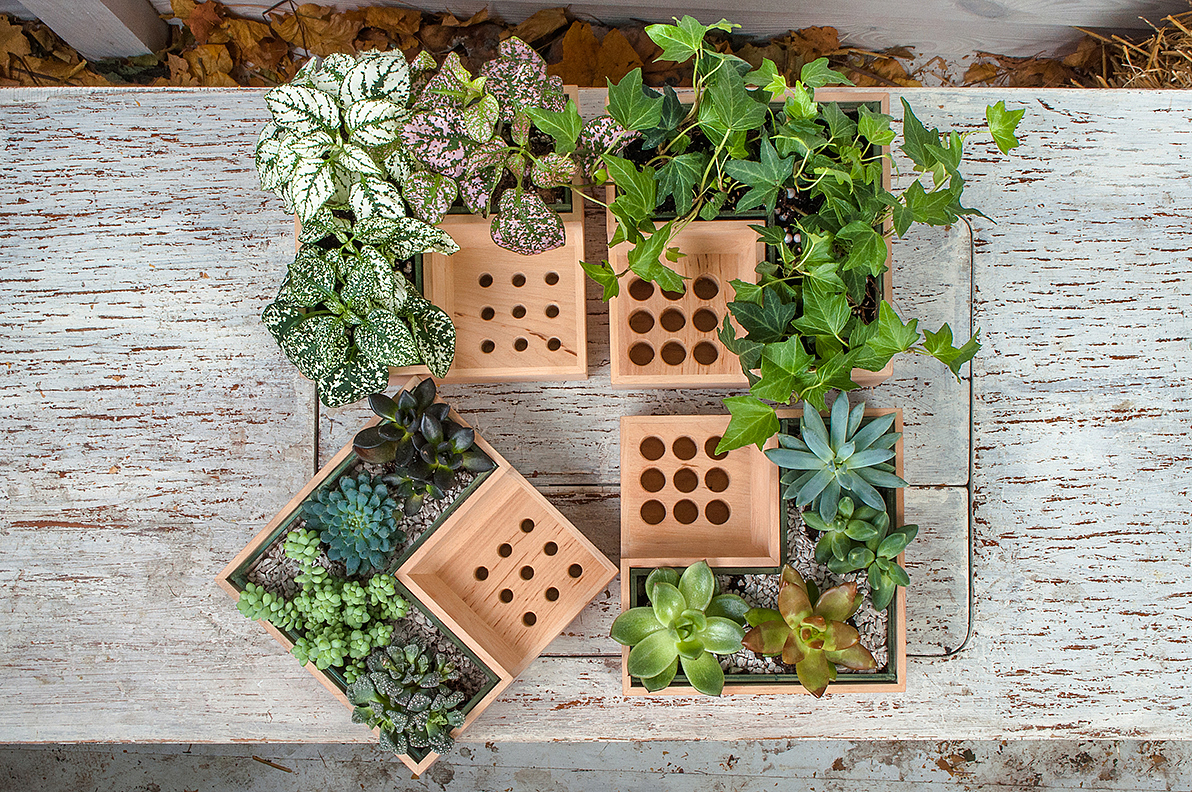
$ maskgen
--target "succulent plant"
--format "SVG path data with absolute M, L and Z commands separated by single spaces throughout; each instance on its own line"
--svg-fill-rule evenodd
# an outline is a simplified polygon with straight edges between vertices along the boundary
M 392 646 L 374 651 L 367 659 L 367 672 L 347 687 L 346 695 L 355 706 L 352 721 L 380 729 L 380 746 L 399 754 L 408 754 L 413 749 L 424 749 L 442 754 L 450 750 L 453 743 L 450 730 L 462 724 L 465 715 L 459 708 L 465 701 L 464 694 L 448 687 L 445 683 L 457 679 L 458 673 L 453 664 L 416 643 L 411 643 L 402 647 Z
M 805 403 L 800 422 L 801 437 L 778 434 L 779 448 L 765 450 L 766 457 L 781 467 L 791 471 L 782 476 L 782 483 L 787 485 L 783 498 L 793 499 L 800 508 L 810 503 L 825 522 L 835 519 L 841 494 L 851 495 L 875 510 L 885 511 L 885 501 L 875 487 L 896 488 L 905 487 L 908 483 L 894 473 L 895 467 L 886 461 L 896 456 L 893 447 L 901 436 L 901 432 L 888 432 L 896 417 L 892 413 L 876 417 L 863 425 L 865 403 L 861 402 L 850 411 L 847 397 L 842 392 L 832 405 L 829 431 L 819 414 L 809 403 Z
M 426 379 L 412 391 L 401 391 L 396 400 L 379 393 L 369 396 L 370 406 L 384 421 L 358 433 L 354 441 L 355 452 L 365 461 L 375 463 L 393 463 L 395 470 L 381 479 L 393 487 L 395 496 L 402 501 L 404 514 L 411 516 L 419 512 L 427 499 L 441 499 L 455 486 L 458 471 L 484 472 L 494 467 L 492 460 L 479 449 L 474 449 L 475 433 L 471 428 L 456 423 L 449 418 L 449 405 L 435 401 L 436 387 L 432 379 Z
M 836 664 L 855 670 L 867 670 L 877 667 L 870 651 L 860 644 L 858 630 L 844 622 L 853 616 L 863 600 L 854 581 L 829 588 L 820 595 L 792 566 L 783 569 L 777 609 L 751 608 L 745 616 L 752 628 L 743 638 L 743 646 L 759 654 L 768 655 L 781 654 L 783 662 L 794 665 L 801 684 L 816 697 L 822 696 L 829 683 L 837 678 Z
M 640 678 L 650 692 L 664 689 L 672 682 L 680 666 L 688 680 L 697 691 L 709 695 L 720 695 L 724 685 L 724 672 L 715 656 L 732 654 L 742 649 L 743 623 L 748 606 L 740 597 L 730 594 L 718 594 L 718 583 L 705 560 L 686 568 L 681 577 L 676 570 L 668 567 L 652 570 L 646 581 L 646 594 L 652 606 L 631 608 L 616 618 L 609 633 L 618 643 L 632 647 L 628 659 L 629 674 Z
M 396 545 L 405 539 L 405 533 L 397 528 L 396 514 L 397 504 L 384 484 L 376 481 L 367 472 L 362 472 L 355 478 L 346 475 L 339 481 L 339 488 L 320 492 L 315 499 L 304 504 L 304 514 L 309 527 L 319 531 L 320 539 L 328 545 L 327 556 L 332 560 L 342 560 L 350 576 L 362 571 L 383 566 L 387 555 Z
M 291 629 L 297 624 L 300 617 L 292 603 L 260 586 L 249 582 L 237 601 L 237 608 L 242 615 L 253 620 L 265 620 L 283 629 Z
M 830 571 L 841 574 L 865 570 L 870 586 L 870 599 L 875 609 L 882 610 L 889 606 L 897 587 L 909 585 L 909 577 L 904 569 L 898 564 L 897 557 L 918 533 L 918 525 L 905 525 L 891 532 L 888 514 L 864 505 L 856 508 L 851 498 L 844 497 L 839 500 L 837 515 L 831 522 L 826 522 L 814 511 L 805 512 L 803 517 L 807 525 L 821 534 L 815 549 L 816 562 L 827 566 Z

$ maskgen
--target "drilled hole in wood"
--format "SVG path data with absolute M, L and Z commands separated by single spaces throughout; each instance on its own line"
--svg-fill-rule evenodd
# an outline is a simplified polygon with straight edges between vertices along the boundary
M 712 468 L 705 473 L 704 481 L 707 488 L 714 492 L 723 492 L 728 488 L 730 481 L 728 474 L 724 469 L 718 468 Z
M 483 320 L 488 321 L 492 320 L 495 316 L 495 310 L 491 307 L 486 306 L 482 310 L 480 315 Z
M 672 446 L 672 450 L 676 457 L 683 460 L 690 460 L 696 455 L 697 449 L 695 442 L 690 437 L 680 437 L 673 442 Z
M 555 337 L 551 337 L 547 342 L 547 347 L 549 351 L 557 351 L 561 348 L 562 344 L 561 340 Z
M 641 473 L 640 482 L 643 489 L 648 492 L 658 492 L 665 486 L 666 478 L 662 471 L 655 468 L 648 468 Z
M 719 356 L 719 352 L 716 346 L 709 342 L 705 341 L 697 344 L 693 349 L 692 355 L 697 362 L 702 365 L 710 365 L 716 362 Z
M 673 508 L 673 513 L 676 520 L 682 524 L 691 524 L 699 517 L 699 508 L 693 501 L 685 499 L 677 502 Z
M 486 567 L 482 566 L 478 566 L 474 572 L 474 576 L 478 581 L 482 581 L 486 580 L 489 575 L 489 571 Z
M 559 316 L 560 312 L 559 305 L 551 304 L 546 307 L 545 311 L 545 315 L 549 318 L 555 318 Z
M 545 544 L 543 548 L 543 553 L 548 556 L 553 556 L 557 554 L 558 550 L 558 546 L 555 542 L 551 541 Z
M 687 355 L 686 350 L 682 344 L 676 341 L 671 341 L 662 346 L 661 356 L 664 362 L 672 366 L 676 366 L 681 364 L 685 360 Z
M 523 614 L 522 621 L 527 626 L 532 626 L 536 623 L 537 619 L 536 615 L 532 612 L 527 612 Z
M 511 556 L 512 552 L 512 548 L 510 544 L 504 543 L 499 546 L 498 551 L 499 555 L 503 558 L 507 558 Z
M 673 308 L 669 308 L 661 314 L 660 321 L 661 326 L 669 332 L 676 332 L 682 329 L 686 323 L 686 317 L 682 312 Z
M 528 340 L 524 338 L 517 338 L 514 343 L 514 349 L 519 352 L 525 351 L 528 347 Z
M 639 451 L 644 458 L 652 461 L 661 458 L 665 453 L 665 445 L 661 439 L 656 437 L 651 436 L 644 439 L 640 444 Z
M 640 279 L 636 279 L 630 285 L 628 289 L 630 296 L 637 301 L 644 301 L 650 298 L 654 292 L 654 286 L 651 282 Z
M 532 519 L 526 518 L 521 521 L 520 526 L 521 530 L 525 533 L 529 533 L 534 530 L 535 524 Z
M 631 330 L 637 333 L 642 334 L 649 332 L 654 327 L 654 318 L 652 314 L 645 310 L 639 310 L 630 315 L 628 323 Z
M 553 602 L 558 600 L 560 595 L 558 589 L 554 587 L 549 587 L 544 593 L 545 598 L 549 601 Z
M 525 285 L 526 281 L 525 275 L 521 273 L 515 273 L 512 278 L 511 281 L 514 286 L 519 288 Z
M 506 588 L 501 591 L 499 595 L 500 600 L 505 603 L 509 603 L 512 602 L 514 596 L 512 590 Z
M 719 292 L 719 286 L 715 279 L 710 276 L 705 275 L 696 279 L 693 285 L 693 291 L 698 298 L 704 300 L 710 300 L 717 296 Z
M 478 280 L 479 284 L 482 288 L 487 288 L 491 286 L 493 282 L 493 279 L 491 275 L 487 273 L 480 275 Z
M 558 284 L 560 279 L 559 274 L 552 271 L 545 274 L 544 279 L 546 284 L 552 286 Z
M 526 308 L 522 305 L 515 305 L 511 311 L 512 315 L 516 319 L 520 319 L 525 317 L 526 313 Z
M 672 301 L 676 301 L 680 300 L 683 296 L 684 292 L 674 291 L 662 290 L 662 295 L 668 300 Z
M 577 563 L 569 566 L 568 572 L 569 576 L 573 578 L 579 578 L 583 573 L 583 567 Z
M 718 500 L 711 500 L 705 507 L 705 515 L 708 521 L 715 525 L 721 525 L 728 521 L 731 514 L 730 507 L 724 501 Z
M 631 362 L 638 366 L 644 366 L 649 364 L 654 358 L 655 353 L 653 348 L 650 344 L 643 342 L 639 342 L 630 347 L 629 356 Z
M 692 318 L 693 325 L 701 332 L 711 332 L 717 329 L 719 322 L 717 316 L 713 311 L 706 309 L 699 309 L 694 314 Z
M 529 580 L 533 578 L 535 573 L 534 569 L 530 566 L 527 565 L 522 567 L 520 571 L 520 577 L 524 580 Z
M 487 354 L 492 353 L 495 349 L 495 344 L 491 339 L 486 339 L 481 342 L 480 348 L 483 353 Z
M 656 525 L 662 522 L 666 516 L 666 508 L 660 501 L 654 500 L 649 500 L 644 503 L 640 510 L 641 516 L 644 522 L 650 525 Z
M 674 482 L 676 489 L 682 492 L 687 493 L 694 491 L 697 487 L 699 483 L 699 478 L 697 473 L 689 468 L 682 468 L 674 474 Z
M 717 461 L 722 460 L 727 457 L 728 452 L 717 454 L 716 449 L 721 440 L 721 436 L 715 436 L 707 439 L 704 444 L 705 454 L 710 458 Z

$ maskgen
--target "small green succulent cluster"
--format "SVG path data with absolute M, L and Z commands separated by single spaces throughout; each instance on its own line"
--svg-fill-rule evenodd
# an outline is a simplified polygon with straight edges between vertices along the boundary
M 647 690 L 652 692 L 664 689 L 672 682 L 680 666 L 691 685 L 700 692 L 709 695 L 720 695 L 724 685 L 724 673 L 715 655 L 730 655 L 742 649 L 743 625 L 748 606 L 740 597 L 730 594 L 718 594 L 718 583 L 705 560 L 686 568 L 681 577 L 675 569 L 666 567 L 653 570 L 646 580 L 646 594 L 652 606 L 632 608 L 618 616 L 611 628 L 611 637 L 619 643 L 632 647 L 628 659 L 628 674 L 641 678 Z
M 359 432 L 354 440 L 354 450 L 365 462 L 394 465 L 395 470 L 381 479 L 393 487 L 394 494 L 402 501 L 403 512 L 408 516 L 418 514 L 427 499 L 439 500 L 456 485 L 458 471 L 484 472 L 494 467 L 493 461 L 480 450 L 474 448 L 475 431 L 449 419 L 449 405 L 435 400 L 437 391 L 433 379 L 426 379 L 411 391 L 400 391 L 395 401 L 381 393 L 369 396 L 370 407 L 383 421 Z
M 345 476 L 340 480 L 338 488 L 321 492 L 312 500 L 304 504 L 303 511 L 308 527 L 319 531 L 319 538 L 328 545 L 327 554 L 331 560 L 343 560 L 349 575 L 382 567 L 395 546 L 406 539 L 405 533 L 397 528 L 396 512 L 397 504 L 384 484 L 374 480 L 367 472 L 360 472 L 356 478 Z
M 283 545 L 286 556 L 302 563 L 302 572 L 294 578 L 301 591 L 291 599 L 286 600 L 252 583 L 247 584 L 239 599 L 238 610 L 250 619 L 264 619 L 283 629 L 298 634 L 291 653 L 302 663 L 313 662 L 318 669 L 341 668 L 347 681 L 352 682 L 365 670 L 364 661 L 376 647 L 388 645 L 394 631 L 389 622 L 406 616 L 408 604 L 397 595 L 394 580 L 391 575 L 377 574 L 363 582 L 345 580 L 334 576 L 316 562 L 319 548 L 319 537 L 313 530 L 291 531 Z
M 452 663 L 415 642 L 402 647 L 390 646 L 375 651 L 367 658 L 367 672 L 347 687 L 346 695 L 355 706 L 352 721 L 380 729 L 380 746 L 397 754 L 408 754 L 417 748 L 445 754 L 453 744 L 450 730 L 463 724 L 464 713 L 460 708 L 465 702 L 464 693 L 451 689 L 446 683 L 458 679 L 458 671 Z
M 898 586 L 909 585 L 909 576 L 897 561 L 898 556 L 918 533 L 918 525 L 905 525 L 891 532 L 888 514 L 865 505 L 856 508 L 851 498 L 840 498 L 836 518 L 825 523 L 816 511 L 806 511 L 803 516 L 807 525 L 821 534 L 815 549 L 815 560 L 837 574 L 865 571 L 871 588 L 870 598 L 874 608 L 880 611 L 888 607 Z
M 822 696 L 830 682 L 837 678 L 836 664 L 855 670 L 868 670 L 876 667 L 876 662 L 869 650 L 860 644 L 858 630 L 844 623 L 854 615 L 863 600 L 854 581 L 826 589 L 821 595 L 813 583 L 807 581 L 791 566 L 783 569 L 777 609 L 754 608 L 748 611 L 746 618 L 752 628 L 743 638 L 744 646 L 757 653 L 767 655 L 781 654 L 783 662 L 795 665 L 797 675 L 802 685 L 815 696 Z

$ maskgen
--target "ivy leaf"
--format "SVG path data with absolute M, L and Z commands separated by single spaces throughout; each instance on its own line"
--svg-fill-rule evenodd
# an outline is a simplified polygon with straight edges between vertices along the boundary
M 884 299 L 880 305 L 877 326 L 877 333 L 864 344 L 871 350 L 888 359 L 894 355 L 907 351 L 919 341 L 920 335 L 917 327 L 918 319 L 912 319 L 904 324 L 890 305 Z
M 939 145 L 940 135 L 938 130 L 927 130 L 916 116 L 906 99 L 902 97 L 903 112 L 903 134 L 904 142 L 901 150 L 915 163 L 917 171 L 928 170 L 930 166 L 930 156 L 926 146 L 931 145 Z
M 770 343 L 780 341 L 786 336 L 792 320 L 798 312 L 798 306 L 794 303 L 783 303 L 779 297 L 769 290 L 764 290 L 761 305 L 749 302 L 733 302 L 728 304 L 728 308 L 742 329 L 746 331 L 748 339 L 761 343 Z
M 582 261 L 580 263 L 585 272 L 597 283 L 601 285 L 603 289 L 602 299 L 606 302 L 619 294 L 619 281 L 616 273 L 606 259 L 599 263 L 594 263 Z
M 803 291 L 803 314 L 794 322 L 795 328 L 808 335 L 823 335 L 839 339 L 841 334 L 851 315 L 846 295 L 821 286 L 817 281 L 809 281 Z
M 491 237 L 498 246 L 525 255 L 532 255 L 563 246 L 566 241 L 564 225 L 558 214 L 548 207 L 536 191 L 525 189 L 508 189 L 502 193 L 497 214 L 493 217 L 490 228 Z
M 822 105 L 821 112 L 828 125 L 832 142 L 841 145 L 852 142 L 857 133 L 857 124 L 847 115 L 842 111 L 837 102 L 829 102 Z
M 955 196 L 948 190 L 936 190 L 927 194 L 920 181 L 915 181 L 904 193 L 904 200 L 915 221 L 930 225 L 940 226 L 954 223 L 957 219 L 950 208 Z
M 895 138 L 895 133 L 891 127 L 892 118 L 886 114 L 873 112 L 866 105 L 860 105 L 858 127 L 859 134 L 872 144 L 878 146 L 888 146 Z
M 710 161 L 709 155 L 704 152 L 682 154 L 668 160 L 656 173 L 658 193 L 656 199 L 657 204 L 661 204 L 668 197 L 674 196 L 677 215 L 684 216 L 691 210 L 693 203 L 693 189 L 699 184 Z
M 659 24 L 648 25 L 645 29 L 648 36 L 663 50 L 655 59 L 682 63 L 693 57 L 701 49 L 705 35 L 713 27 L 721 29 L 730 24 L 723 20 L 715 26 L 705 26 L 691 16 L 686 15 L 680 20 L 676 20 L 677 25 Z
M 655 198 L 656 184 L 654 168 L 648 166 L 640 170 L 631 161 L 610 154 L 605 156 L 604 160 L 610 176 L 617 185 L 617 196 L 613 204 L 614 213 L 632 220 L 631 224 L 635 229 L 640 222 L 651 217 L 657 202 Z
M 831 390 L 849 391 L 858 387 L 851 379 L 851 372 L 857 355 L 855 351 L 848 353 L 837 353 L 826 359 L 818 362 L 815 369 L 796 377 L 796 387 L 800 397 L 808 402 L 817 410 L 826 409 L 824 396 Z
M 778 152 L 783 156 L 796 155 L 803 157 L 822 148 L 828 144 L 828 140 L 821 135 L 822 127 L 813 121 L 805 120 L 791 120 L 775 128 L 773 139 Z M 813 118 L 816 112 L 813 106 L 812 112 Z
M 778 192 L 788 178 L 792 177 L 791 158 L 779 158 L 767 135 L 761 138 L 760 162 L 745 160 L 731 160 L 724 164 L 725 171 L 736 180 L 751 187 L 738 201 L 736 205 L 737 211 L 745 211 L 753 207 L 765 206 L 767 213 L 774 211 Z
M 420 219 L 429 224 L 438 224 L 450 208 L 458 193 L 456 181 L 437 173 L 422 171 L 410 175 L 402 186 L 404 197 L 414 214 Z
M 802 337 L 797 335 L 780 342 L 767 344 L 762 351 L 761 362 L 761 379 L 751 387 L 751 393 L 756 397 L 782 403 L 789 402 L 796 384 L 797 377 L 807 371 L 816 358 L 804 349 Z
M 784 110 L 788 118 L 792 121 L 812 121 L 818 116 L 818 110 L 812 90 L 798 82 L 791 93 L 786 99 L 784 105 Z
M 707 221 L 715 220 L 719 214 L 728 197 L 728 193 L 724 191 L 717 191 L 707 198 L 699 213 L 700 218 Z
M 614 84 L 606 78 L 608 89 L 608 113 L 627 130 L 636 131 L 648 130 L 659 125 L 662 115 L 663 96 L 659 95 L 652 97 L 646 95 L 642 88 L 642 70 L 639 66 L 627 74 L 619 83 Z
M 714 74 L 706 95 L 707 104 L 701 106 L 700 121 L 704 122 L 704 107 L 709 108 L 709 112 L 720 122 L 716 126 L 736 131 L 747 131 L 759 128 L 765 122 L 767 114 L 767 106 L 752 97 L 746 90 L 742 76 L 733 68 L 722 68 Z M 712 142 L 719 143 L 719 138 Z
M 653 149 L 662 143 L 675 130 L 686 115 L 686 111 L 672 86 L 664 86 L 662 110 L 661 116 L 658 126 L 646 131 L 642 134 L 641 144 L 643 149 Z M 647 93 L 652 89 L 646 88 Z
M 526 109 L 526 113 L 538 129 L 552 137 L 556 142 L 555 151 L 560 154 L 568 154 L 575 150 L 583 125 L 574 101 L 569 99 L 563 110 L 558 112 L 551 111 L 535 107 Z
M 836 233 L 836 238 L 850 244 L 849 257 L 842 268 L 846 271 L 861 270 L 875 277 L 885 271 L 888 252 L 884 237 L 864 221 L 858 220 L 850 223 Z
M 986 107 L 987 122 L 991 133 L 1000 151 L 1004 154 L 1008 154 L 1011 149 L 1018 147 L 1020 143 L 1015 135 L 1016 128 L 1025 112 L 1025 108 L 1011 111 L 1006 108 L 1004 100 Z
M 801 67 L 800 81 L 809 88 L 814 90 L 831 84 L 853 86 L 855 84 L 842 74 L 829 68 L 827 57 L 821 57 Z
M 746 84 L 759 87 L 763 90 L 774 95 L 781 95 L 787 92 L 789 88 L 784 75 L 779 72 L 773 60 L 767 58 L 763 58 L 761 65 L 755 70 L 745 75 L 744 79 Z
M 408 366 L 423 362 L 410 328 L 394 314 L 381 308 L 377 308 L 367 314 L 363 322 L 356 330 L 354 339 L 361 352 L 374 361 L 390 366 Z
M 664 253 L 674 221 L 672 220 L 638 243 L 627 255 L 629 268 L 642 279 L 656 282 L 664 291 L 683 292 L 685 288 L 682 277 L 661 263 L 660 259 Z
M 892 217 L 895 230 L 899 237 L 903 237 L 911 225 L 914 221 L 914 212 L 898 200 L 892 204 Z
M 959 380 L 960 374 L 960 369 L 964 364 L 972 359 L 981 346 L 979 342 L 979 331 L 963 345 L 958 348 L 953 345 L 952 331 L 948 324 L 944 324 L 938 332 L 933 333 L 927 329 L 924 333 L 925 338 L 924 347 L 927 352 L 947 366 Z
M 763 302 L 764 298 L 764 288 L 758 284 L 745 281 L 738 279 L 731 280 L 729 285 L 733 286 L 735 294 L 735 300 L 752 303 L 760 306 Z
M 723 401 L 732 417 L 716 449 L 717 455 L 753 443 L 760 449 L 768 439 L 779 431 L 780 425 L 774 407 L 764 403 L 753 396 L 726 397 Z
M 739 359 L 742 369 L 752 384 L 759 378 L 752 371 L 760 366 L 762 352 L 765 345 L 745 338 L 738 338 L 729 316 L 725 315 L 722 325 L 718 332 L 718 336 L 722 344 Z

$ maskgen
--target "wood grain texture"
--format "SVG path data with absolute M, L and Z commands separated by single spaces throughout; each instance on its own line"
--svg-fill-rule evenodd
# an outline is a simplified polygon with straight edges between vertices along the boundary
M 24 0 L 22 5 L 26 13 L 16 12 L 17 16 L 35 16 L 85 57 L 92 59 L 146 55 L 165 49 L 169 42 L 169 28 L 148 0 L 72 0 L 65 2 L 58 0 Z

